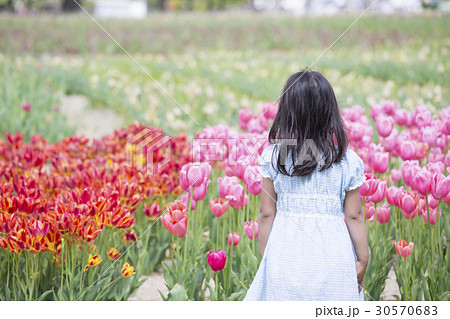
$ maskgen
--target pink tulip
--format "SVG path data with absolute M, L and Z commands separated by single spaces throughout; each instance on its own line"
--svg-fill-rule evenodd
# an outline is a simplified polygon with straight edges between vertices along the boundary
M 404 161 L 408 160 L 412 160 L 415 159 L 416 147 L 415 143 L 412 141 L 402 141 L 400 144 L 400 156 Z
M 385 224 L 385 223 L 389 222 L 390 218 L 391 211 L 389 206 L 385 204 L 386 205 L 378 206 L 376 209 L 376 217 L 377 221 L 381 224 Z
M 389 204 L 395 206 L 400 207 L 400 203 L 399 201 L 401 194 L 402 196 L 402 191 L 401 189 L 394 186 L 390 186 L 392 187 L 387 188 L 386 193 L 386 199 Z
M 366 219 L 370 220 L 374 214 L 375 211 L 374 204 L 371 202 L 367 203 L 364 203 L 365 217 Z
M 434 197 L 438 199 L 441 199 L 445 197 L 449 194 L 450 190 L 450 177 L 444 177 L 446 176 L 440 173 L 436 173 L 432 176 L 431 181 L 431 192 Z
M 233 176 L 226 176 L 222 178 L 218 178 L 219 189 L 219 193 L 222 198 L 225 198 L 229 195 L 231 187 L 234 185 L 239 184 L 239 180 L 237 177 Z
M 421 136 L 421 140 L 426 143 L 432 146 L 434 146 L 435 141 L 437 137 L 437 133 L 438 133 L 435 127 L 429 126 L 425 126 L 427 127 L 421 127 L 420 132 Z
M 411 254 L 415 243 L 411 242 L 408 245 L 407 242 L 403 239 L 400 240 L 400 241 L 395 244 L 396 250 L 399 255 L 406 258 L 407 257 Z
M 390 176 L 393 182 L 399 182 L 402 178 L 402 171 L 400 169 L 394 168 L 393 168 L 390 173 Z
M 450 205 L 450 191 L 448 195 L 441 199 L 442 201 L 443 202 Z
M 441 149 L 436 147 L 434 147 L 430 149 L 430 150 L 428 158 L 428 162 L 434 163 L 436 162 L 440 162 L 444 160 L 444 154 L 443 154 Z
M 371 201 L 374 203 L 378 203 L 382 201 L 384 199 L 387 185 L 386 181 L 380 181 L 376 190 L 374 194 L 366 198 L 367 201 Z
M 398 109 L 395 111 L 394 118 L 398 125 L 402 126 L 407 124 L 408 122 L 408 117 L 409 113 L 407 110 L 403 109 Z
M 398 133 L 396 129 L 394 129 L 390 135 L 384 139 L 383 143 L 384 147 L 384 151 L 389 152 L 393 151 L 397 146 L 398 142 Z
M 416 190 L 423 195 L 428 195 L 431 191 L 431 182 L 432 176 L 430 172 L 425 169 L 420 169 L 415 176 L 412 181 L 411 187 L 415 190 Z
M 252 110 L 249 108 L 244 108 L 239 110 L 239 124 L 241 128 L 241 129 L 246 130 L 247 128 L 248 122 L 252 119 L 253 115 Z
M 419 165 L 418 161 L 405 161 L 402 165 L 402 173 L 404 181 L 407 186 L 411 186 L 412 182 L 413 179 L 416 174 L 420 168 Z
M 427 196 L 428 200 L 428 204 L 430 208 L 436 209 L 439 203 L 439 199 L 436 198 L 431 194 Z
M 246 194 L 243 186 L 239 184 L 235 184 L 230 186 L 229 192 L 227 196 L 224 197 L 229 201 L 229 205 L 234 208 L 237 209 L 242 209 L 248 202 L 249 198 L 247 194 Z
M 425 109 L 422 111 L 418 112 L 415 116 L 415 122 L 416 124 L 419 128 L 430 125 L 432 121 L 432 115 L 430 111 Z
M 382 102 L 382 109 L 384 113 L 391 116 L 394 115 L 397 108 L 398 104 L 396 101 L 392 100 L 386 100 Z
M 434 146 L 439 148 L 444 149 L 447 143 L 447 138 L 444 134 L 440 133 L 438 133 L 436 138 L 434 142 Z
M 383 115 L 381 115 L 376 118 L 376 127 L 378 132 L 380 136 L 385 137 L 389 136 L 391 134 L 394 127 L 394 121 L 392 117 Z
M 185 214 L 186 210 L 186 206 L 182 201 L 176 200 L 169 204 L 167 208 L 167 212 L 162 215 L 161 220 L 164 227 L 177 237 L 182 238 L 185 236 L 187 228 L 187 217 Z
M 415 158 L 419 160 L 425 158 L 427 154 L 429 149 L 429 145 L 425 143 L 418 142 L 417 144 L 416 142 L 416 147 Z
M 223 270 L 225 266 L 227 258 L 226 253 L 225 251 L 219 249 L 216 252 L 212 250 L 209 253 L 207 257 L 207 261 L 213 271 L 217 272 Z
M 418 206 L 419 198 L 418 194 L 411 191 L 406 191 L 406 192 L 401 195 L 400 194 L 399 202 L 401 210 L 407 214 L 411 214 L 415 211 Z
M 237 246 L 239 244 L 241 237 L 239 233 L 231 232 L 228 236 L 228 240 L 227 240 L 229 245 L 232 246 Z
M 258 236 L 258 221 L 256 220 L 252 220 L 250 221 L 244 222 L 244 231 L 247 236 L 251 239 L 259 237 Z M 253 237 L 253 233 L 254 231 L 254 236 L 256 237 Z
M 32 107 L 30 103 L 25 103 L 22 105 L 22 109 L 26 112 L 29 112 L 30 111 Z
M 432 174 L 434 175 L 436 173 L 444 174 L 445 168 L 445 167 L 444 163 L 440 162 L 436 162 L 434 163 L 428 163 L 425 168 Z
M 197 187 L 201 185 L 204 181 L 204 180 L 208 179 L 210 174 L 211 168 L 210 164 L 205 162 L 206 163 L 190 163 L 183 165 L 180 171 L 179 175 L 180 185 L 184 191 L 191 187 Z
M 229 205 L 228 201 L 225 200 L 221 198 L 217 198 L 215 199 L 211 199 L 209 205 L 211 212 L 217 217 L 224 215 L 227 210 Z
M 382 106 L 378 104 L 371 106 L 371 117 L 375 120 L 376 120 L 378 116 L 382 114 L 383 110 Z
M 188 207 L 189 201 L 189 193 L 193 193 L 192 192 L 188 192 L 184 194 L 183 195 L 180 200 L 182 202 Z M 196 206 L 196 202 L 192 197 L 191 199 L 191 211 L 195 210 Z
M 387 152 L 377 152 L 373 155 L 372 164 L 373 168 L 375 172 L 375 173 L 379 173 L 381 174 L 385 173 L 389 166 L 389 153 Z
M 194 201 L 199 201 L 204 199 L 206 195 L 208 187 L 209 187 L 211 181 L 208 179 L 206 180 L 204 180 L 198 187 L 194 187 L 193 196 L 194 197 L 192 197 Z
M 422 215 L 423 218 L 426 224 L 428 224 L 428 214 L 429 214 L 431 225 L 435 225 L 437 217 L 437 209 L 434 209 L 430 207 L 428 212 L 425 211 Z
M 379 184 L 379 181 L 374 174 L 370 173 L 365 173 L 366 178 L 365 182 L 360 186 L 360 195 L 364 197 L 373 195 L 377 189 Z
M 262 176 L 256 166 L 248 166 L 245 170 L 243 178 L 245 184 L 249 193 L 256 196 L 260 194 L 261 192 Z
M 267 102 L 263 104 L 263 116 L 267 118 L 268 119 L 274 119 L 278 111 L 278 106 L 276 103 L 272 102 Z

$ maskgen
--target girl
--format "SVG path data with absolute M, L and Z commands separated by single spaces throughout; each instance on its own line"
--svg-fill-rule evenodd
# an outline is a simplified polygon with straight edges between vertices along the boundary
M 261 172 L 263 176 L 259 222 L 259 241 L 262 260 L 253 282 L 247 293 L 245 300 L 363 300 L 362 284 L 369 257 L 364 217 L 361 212 L 359 187 L 365 180 L 363 161 L 355 152 L 347 148 L 348 141 L 332 86 L 320 73 L 306 70 L 293 75 L 288 79 L 279 102 L 279 109 L 269 133 L 270 146 L 262 152 Z

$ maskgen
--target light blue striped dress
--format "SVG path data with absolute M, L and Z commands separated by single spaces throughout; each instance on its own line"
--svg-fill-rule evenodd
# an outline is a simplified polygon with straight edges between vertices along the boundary
M 289 177 L 274 170 L 271 162 L 274 145 L 270 145 L 262 153 L 260 170 L 263 176 L 273 180 L 275 192 L 277 193 L 276 215 L 262 260 L 256 275 L 244 300 L 327 300 L 364 301 L 363 290 L 359 294 L 355 266 L 356 254 L 344 220 L 343 205 L 346 191 L 359 187 L 365 181 L 363 160 L 349 148 L 339 164 L 334 164 L 327 170 L 319 173 L 318 168 L 308 177 Z M 276 168 L 276 153 L 273 159 Z

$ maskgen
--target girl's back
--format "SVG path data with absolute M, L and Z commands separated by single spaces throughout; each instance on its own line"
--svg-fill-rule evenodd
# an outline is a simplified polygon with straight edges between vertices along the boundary
M 363 161 L 355 152 L 347 148 L 347 139 L 335 96 L 330 84 L 319 72 L 298 72 L 290 78 L 280 100 L 279 109 L 269 134 L 271 145 L 262 152 L 260 170 L 263 177 L 259 223 L 259 238 L 262 260 L 254 280 L 244 300 L 364 300 L 364 295 L 359 290 L 367 263 L 368 253 L 358 188 L 365 180 Z M 357 273 L 355 265 L 362 261 L 364 270 Z M 344 208 L 349 219 L 347 226 L 344 220 Z M 316 149 L 304 149 L 311 146 Z M 360 258 L 357 263 L 357 254 Z

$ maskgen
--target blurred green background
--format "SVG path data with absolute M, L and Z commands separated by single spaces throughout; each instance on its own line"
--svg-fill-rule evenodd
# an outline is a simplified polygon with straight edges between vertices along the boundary
M 85 14 L 0 14 L 0 116 L 5 120 L 0 122 L 0 131 L 22 131 L 28 139 L 31 134 L 42 134 L 52 142 L 74 133 L 80 124 L 65 111 L 61 102 L 69 95 L 82 95 L 88 100 L 87 112 L 96 109 L 97 114 L 108 111 L 119 117 L 123 126 L 135 121 L 160 127 L 170 133 L 187 131 L 191 136 L 206 126 L 220 123 L 237 126 L 237 111 L 244 106 L 259 112 L 264 101 L 276 101 L 288 76 L 314 63 L 313 69 L 321 71 L 331 82 L 342 108 L 358 104 L 367 108 L 386 99 L 397 99 L 402 106 L 411 109 L 420 103 L 426 103 L 436 110 L 448 106 L 450 31 L 448 27 L 449 15 L 438 11 L 427 11 L 421 14 L 387 15 L 366 14 L 333 46 L 317 62 L 316 59 L 342 34 L 358 15 L 343 15 L 319 17 L 296 16 L 278 13 L 265 13 L 218 11 L 214 12 L 186 12 L 152 13 L 142 20 L 97 20 L 111 36 L 199 122 L 200 127 L 182 111 L 152 80 L 98 25 Z M 28 113 L 21 108 L 24 103 L 30 103 L 32 107 Z

